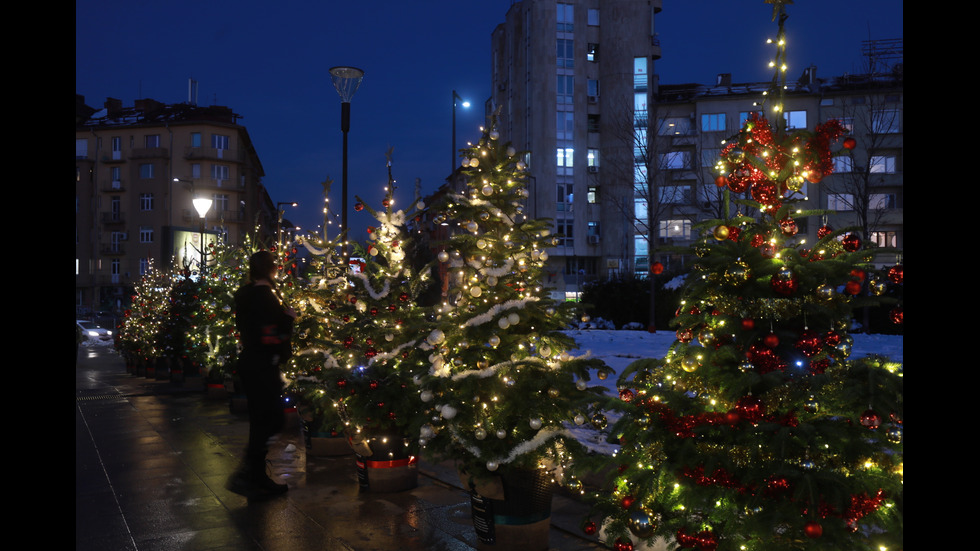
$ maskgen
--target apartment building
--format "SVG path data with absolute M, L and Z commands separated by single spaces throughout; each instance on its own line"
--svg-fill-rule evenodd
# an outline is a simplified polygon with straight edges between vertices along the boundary
M 818 78 L 816 67 L 808 67 L 797 81 L 788 83 L 784 99 L 784 116 L 787 131 L 803 130 L 814 131 L 818 125 L 834 118 L 841 121 L 856 145 L 850 151 L 839 144 L 835 148 L 843 153 L 834 157 L 834 172 L 817 182 L 807 181 L 801 191 L 800 209 L 828 211 L 824 216 L 797 220 L 800 234 L 815 243 L 817 229 L 825 224 L 838 229 L 851 228 L 866 241 L 880 247 L 903 248 L 903 104 L 904 100 L 902 67 L 900 63 L 881 73 Z M 771 83 L 733 83 L 731 74 L 721 74 L 712 85 L 691 84 L 659 85 L 651 118 L 650 164 L 651 209 L 657 222 L 656 238 L 650 249 L 652 258 L 669 266 L 685 261 L 683 257 L 656 249 L 689 244 L 698 238 L 691 226 L 698 221 L 722 217 L 720 191 L 714 183 L 716 174 L 713 170 L 724 141 L 739 132 L 750 113 L 765 110 L 761 103 Z M 895 255 L 883 255 L 875 261 L 884 265 L 896 261 Z M 641 244 L 636 244 L 634 250 L 641 251 Z
M 223 106 L 200 107 L 190 103 L 167 105 L 147 98 L 125 108 L 119 100 L 108 98 L 100 110 L 86 105 L 84 98 L 76 95 L 76 315 L 87 315 L 99 311 L 118 312 L 127 305 L 135 285 L 151 266 L 167 269 L 175 264 L 196 271 L 207 258 L 204 244 L 220 241 L 238 245 L 257 228 L 275 228 L 276 211 L 261 181 L 264 171 L 245 127 L 237 123 L 239 116 Z M 193 199 L 203 197 L 213 201 L 202 219 L 194 206 Z
M 498 111 L 501 137 L 528 153 L 529 196 L 525 211 L 531 217 L 552 219 L 560 242 L 549 254 L 546 283 L 560 296 L 574 298 L 586 282 L 621 274 L 647 275 L 651 262 L 680 267 L 685 258 L 666 251 L 667 247 L 688 245 L 698 237 L 692 227 L 699 221 L 721 217 L 719 198 L 712 171 L 724 140 L 737 133 L 748 112 L 755 110 L 770 83 L 733 84 L 730 75 L 720 75 L 714 84 L 661 85 L 653 65 L 662 55 L 655 24 L 662 1 L 600 0 L 525 0 L 512 3 L 503 23 L 492 32 L 492 89 L 486 110 Z M 810 129 L 829 118 L 841 118 L 860 140 L 850 159 L 839 159 L 837 173 L 809 186 L 804 208 L 826 208 L 833 211 L 824 221 L 838 228 L 858 224 L 867 238 L 881 245 L 902 246 L 902 82 L 900 66 L 897 72 L 819 80 L 813 67 L 787 90 L 788 127 Z M 816 225 L 803 224 L 802 231 L 815 239 Z
M 586 282 L 613 274 L 633 272 L 638 258 L 633 249 L 637 225 L 633 188 L 645 168 L 634 162 L 634 141 L 645 141 L 654 86 L 654 63 L 661 55 L 654 22 L 663 5 L 661 1 L 638 2 L 629 0 L 526 0 L 514 3 L 492 35 L 492 88 L 490 102 L 500 113 L 499 132 L 518 149 L 532 152 L 526 160 L 530 177 L 527 216 L 552 219 L 561 242 L 549 253 L 546 282 L 560 295 L 573 298 Z

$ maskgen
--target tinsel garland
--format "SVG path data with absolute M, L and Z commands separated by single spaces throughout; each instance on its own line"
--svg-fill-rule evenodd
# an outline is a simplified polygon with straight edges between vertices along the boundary
M 477 316 L 472 317 L 460 326 L 462 328 L 478 326 L 483 324 L 492 322 L 500 313 L 509 310 L 522 308 L 529 302 L 538 301 L 539 297 L 530 297 L 525 299 L 514 299 L 495 305 L 486 312 Z

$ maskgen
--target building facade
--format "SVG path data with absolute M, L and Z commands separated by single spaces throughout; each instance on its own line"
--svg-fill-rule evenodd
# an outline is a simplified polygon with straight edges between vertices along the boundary
M 489 103 L 499 112 L 499 128 L 502 138 L 512 142 L 518 150 L 528 151 L 529 196 L 526 211 L 529 217 L 553 219 L 559 243 L 549 254 L 547 284 L 566 297 L 573 298 L 587 281 L 617 273 L 632 273 L 635 260 L 633 238 L 636 228 L 633 188 L 638 169 L 633 163 L 632 142 L 638 136 L 645 140 L 647 116 L 654 85 L 652 78 L 654 60 L 661 58 L 654 23 L 661 1 L 600 0 L 526 0 L 514 3 L 492 35 L 492 89 Z
M 82 97 L 76 96 L 76 315 L 85 316 L 101 311 L 117 313 L 127 306 L 134 287 L 151 266 L 161 269 L 186 266 L 196 271 L 202 259 L 203 244 L 218 240 L 238 245 L 257 228 L 275 228 L 276 211 L 261 181 L 264 171 L 245 128 L 237 123 L 238 116 L 225 106 L 200 107 L 190 104 L 165 105 L 153 100 L 138 100 L 133 107 L 123 107 L 120 101 L 109 98 L 100 111 L 85 105 Z M 200 217 L 192 202 L 196 196 L 213 200 L 204 218 Z
M 748 113 L 754 110 L 770 84 L 732 84 L 730 75 L 720 75 L 714 84 L 661 85 L 653 63 L 662 56 L 655 23 L 662 1 L 600 0 L 525 0 L 514 2 L 492 35 L 492 89 L 486 110 L 498 112 L 500 137 L 527 153 L 529 196 L 525 211 L 531 218 L 551 218 L 560 243 L 550 251 L 547 281 L 559 297 L 574 298 L 589 281 L 626 274 L 645 276 L 654 261 L 683 270 L 684 257 L 668 252 L 670 246 L 687 246 L 698 238 L 693 227 L 697 222 L 723 216 L 713 171 L 724 141 L 738 132 Z M 805 208 L 830 209 L 825 221 L 838 228 L 860 224 L 864 238 L 883 245 L 902 247 L 902 82 L 900 69 L 875 76 L 818 80 L 812 67 L 787 91 L 788 126 L 812 130 L 827 118 L 840 118 L 859 140 L 849 159 L 838 158 L 837 173 L 807 186 Z M 804 224 L 801 229 L 815 240 L 817 227 Z

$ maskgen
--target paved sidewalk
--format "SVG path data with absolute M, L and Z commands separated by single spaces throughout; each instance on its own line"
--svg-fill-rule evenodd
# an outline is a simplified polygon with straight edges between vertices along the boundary
M 219 550 L 306 551 L 466 551 L 481 549 L 472 526 L 469 495 L 461 489 L 455 472 L 447 466 L 420 462 L 419 487 L 400 493 L 359 492 L 353 456 L 335 458 L 307 457 L 299 420 L 293 417 L 269 455 L 275 472 L 291 488 L 287 494 L 264 501 L 247 500 L 224 489 L 226 479 L 236 466 L 247 439 L 247 416 L 231 412 L 228 401 L 208 399 L 202 389 L 189 389 L 171 382 L 127 374 L 121 358 L 105 346 L 82 346 L 76 362 L 76 551 L 177 551 Z M 559 495 L 553 500 L 549 549 L 561 551 L 593 551 L 607 548 L 586 537 L 578 527 L 588 509 L 582 504 Z

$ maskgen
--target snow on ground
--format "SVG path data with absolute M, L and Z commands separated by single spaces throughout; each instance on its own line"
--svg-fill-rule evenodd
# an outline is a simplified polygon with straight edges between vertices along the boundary
M 587 329 L 589 330 L 570 330 L 565 332 L 577 341 L 578 348 L 570 353 L 577 356 L 589 352 L 591 356 L 601 358 L 615 373 L 610 375 L 604 380 L 594 380 L 590 383 L 605 386 L 612 396 L 618 395 L 616 381 L 620 372 L 632 362 L 644 358 L 663 358 L 676 338 L 674 331 L 660 331 L 653 333 L 642 331 Z M 875 354 L 885 356 L 896 362 L 903 362 L 903 335 L 852 334 L 854 341 L 850 358 L 855 359 L 870 354 Z M 603 436 L 588 423 L 580 427 L 574 427 L 573 431 L 579 440 L 597 452 L 610 454 L 615 450 L 615 446 L 605 443 Z M 615 417 L 608 416 L 610 427 L 615 421 Z

